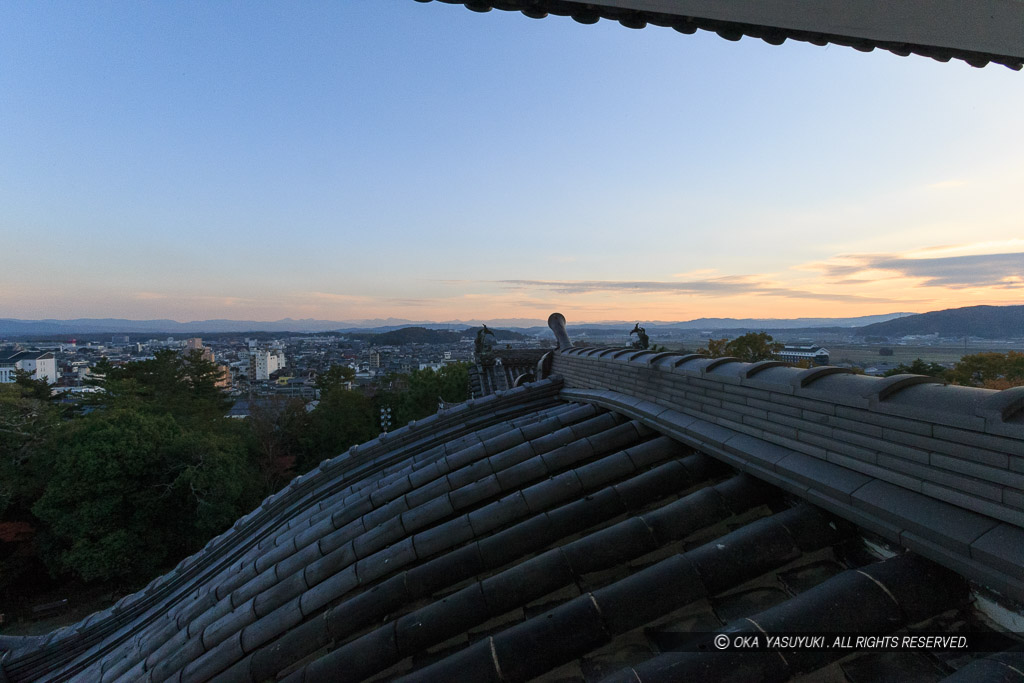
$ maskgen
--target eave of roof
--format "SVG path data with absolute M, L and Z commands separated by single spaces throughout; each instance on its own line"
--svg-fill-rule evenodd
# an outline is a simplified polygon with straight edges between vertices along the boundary
M 531 18 L 543 18 L 549 15 L 568 16 L 581 23 L 592 24 L 603 18 L 616 21 L 629 28 L 643 28 L 649 25 L 668 27 L 685 34 L 694 34 L 698 29 L 713 32 L 726 40 L 737 41 L 744 37 L 759 38 L 772 45 L 780 45 L 788 39 L 822 46 L 832 44 L 850 47 L 866 53 L 878 48 L 903 57 L 913 54 L 932 58 L 943 63 L 956 58 L 978 68 L 994 62 L 1018 71 L 1024 67 L 1024 38 L 1013 42 L 1014 30 L 1019 36 L 1024 18 L 1024 6 L 1014 2 L 989 2 L 987 8 L 973 7 L 976 37 L 965 44 L 983 44 L 986 34 L 1007 33 L 1011 38 L 994 44 L 1010 44 L 1004 51 L 995 52 L 984 49 L 963 47 L 962 34 L 967 33 L 963 11 L 952 13 L 953 3 L 943 3 L 949 29 L 941 36 L 934 36 L 942 27 L 902 40 L 878 36 L 901 35 L 888 31 L 855 27 L 851 21 L 834 21 L 819 25 L 832 28 L 810 29 L 797 26 L 799 19 L 812 14 L 806 7 L 791 2 L 755 3 L 761 6 L 779 5 L 787 16 L 778 25 L 722 17 L 737 16 L 735 3 L 714 3 L 677 0 L 607 0 L 597 3 L 568 0 L 439 0 L 449 4 L 461 4 L 474 11 L 485 12 L 494 9 L 518 11 Z M 900 15 L 890 17 L 893 25 L 928 17 L 928 3 L 900 3 Z M 844 20 L 850 20 L 852 4 L 861 5 L 860 15 L 881 11 L 887 3 L 857 2 L 831 5 L 831 11 Z

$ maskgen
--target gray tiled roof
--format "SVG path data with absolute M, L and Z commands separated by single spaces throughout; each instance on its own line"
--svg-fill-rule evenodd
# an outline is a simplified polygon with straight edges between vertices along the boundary
M 24 360 L 36 360 L 54 357 L 51 351 L 37 351 L 24 351 L 0 352 L 0 363 L 11 364 Z
M 683 644 L 702 633 L 767 629 L 894 632 L 903 629 L 955 630 L 973 622 L 968 583 L 958 573 L 911 552 L 881 562 L 864 552 L 858 528 L 896 524 L 907 539 L 990 553 L 992 575 L 1019 570 L 1021 559 L 1004 551 L 1016 539 L 1017 527 L 951 514 L 955 507 L 928 497 L 945 536 L 915 507 L 875 510 L 870 494 L 886 499 L 886 482 L 627 394 L 606 390 L 567 389 L 554 377 L 456 406 L 320 464 L 144 590 L 68 629 L 37 639 L 0 638 L 6 680 L 173 681 L 456 680 L 524 680 L 541 675 L 572 680 L 680 680 L 781 680 L 812 673 L 834 680 L 874 680 L 883 671 L 869 653 L 816 652 L 783 659 L 772 653 L 711 653 Z M 924 660 L 942 676 L 970 663 L 937 651 Z M 669 363 L 669 355 L 630 353 L 601 363 Z M 800 499 L 827 501 L 828 512 Z M 1002 661 L 974 664 L 1011 670 Z M 739 458 L 760 443 L 757 458 Z M 1012 669 L 1021 660 L 1004 654 Z

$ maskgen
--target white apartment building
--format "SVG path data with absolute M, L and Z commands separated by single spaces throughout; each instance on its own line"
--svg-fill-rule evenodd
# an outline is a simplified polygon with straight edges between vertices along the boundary
M 249 376 L 252 381 L 261 381 L 268 380 L 271 374 L 285 367 L 286 363 L 284 353 L 279 350 L 270 351 L 262 349 L 250 349 L 250 369 Z
M 22 370 L 30 373 L 33 379 L 37 380 L 44 379 L 50 384 L 56 383 L 58 377 L 55 357 L 52 352 L 32 351 L 19 351 L 21 352 L 6 353 L 0 352 L 0 383 L 14 383 L 16 370 Z

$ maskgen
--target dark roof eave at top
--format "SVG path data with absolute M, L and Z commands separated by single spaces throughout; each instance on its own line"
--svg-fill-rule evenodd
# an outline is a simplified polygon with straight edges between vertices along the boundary
M 650 5 L 654 3 L 625 0 L 608 0 L 604 3 L 590 3 L 573 0 L 439 0 L 449 4 L 461 4 L 474 11 L 484 12 L 494 9 L 518 11 L 531 18 L 543 18 L 549 15 L 568 16 L 581 23 L 592 24 L 603 18 L 616 21 L 629 28 L 645 28 L 648 24 L 672 28 L 684 34 L 693 34 L 699 29 L 713 32 L 728 40 L 737 41 L 744 37 L 759 38 L 772 45 L 780 45 L 789 39 L 821 46 L 832 44 L 850 47 L 866 53 L 879 48 L 900 56 L 919 55 L 945 62 L 955 59 L 962 60 L 974 67 L 983 67 L 990 63 L 1000 64 L 1014 70 L 1021 70 L 1024 65 L 1024 40 L 1007 54 L 940 44 L 937 40 L 928 42 L 913 40 L 903 41 L 849 34 L 842 25 L 834 24 L 834 30 L 811 30 L 709 17 L 693 16 L 681 13 L 636 9 L 628 5 Z M 424 3 L 432 0 L 416 0 Z

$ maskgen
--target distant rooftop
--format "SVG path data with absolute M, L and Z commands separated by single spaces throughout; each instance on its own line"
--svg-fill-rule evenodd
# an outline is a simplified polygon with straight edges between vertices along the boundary
M 50 358 L 54 357 L 52 351 L 28 350 L 21 351 L 0 351 L 0 363 L 12 364 L 24 360 L 37 360 Z

